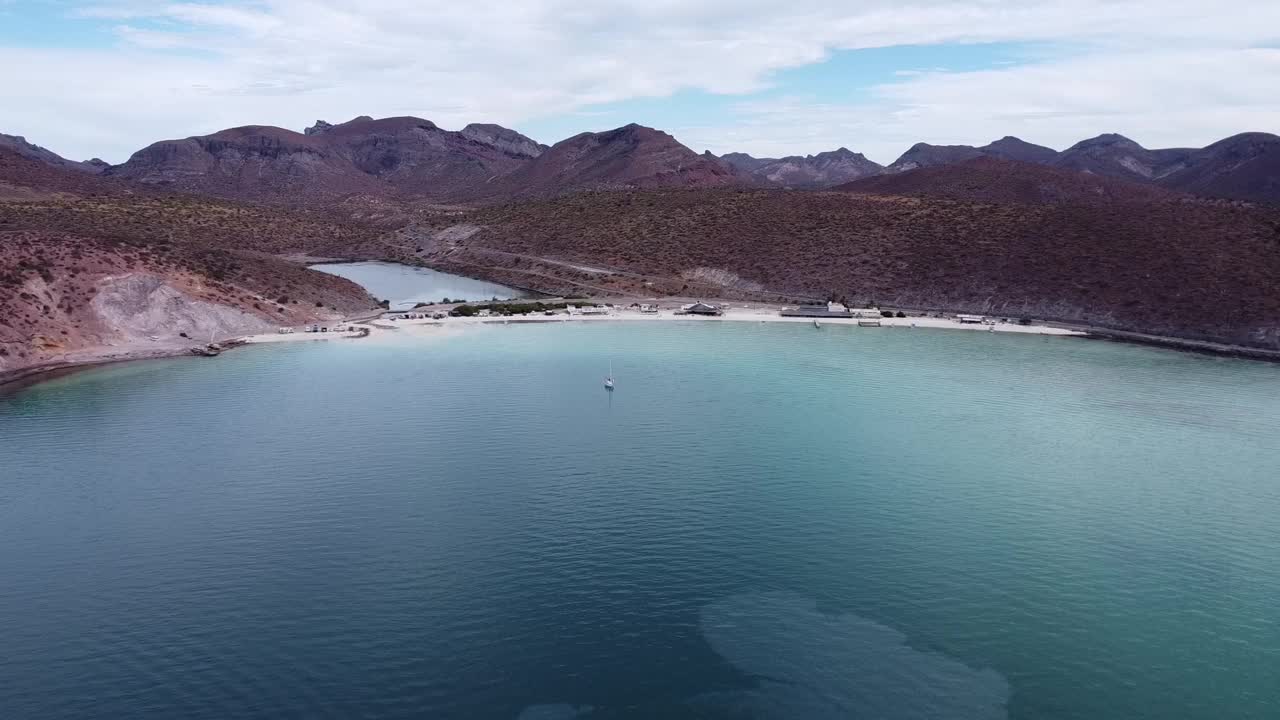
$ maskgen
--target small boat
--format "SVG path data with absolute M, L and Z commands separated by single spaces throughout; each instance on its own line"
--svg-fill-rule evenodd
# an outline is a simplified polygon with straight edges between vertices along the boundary
M 190 348 L 191 353 L 198 356 L 212 357 L 216 357 L 222 352 L 223 348 L 220 344 L 214 342 L 215 331 L 211 331 L 209 341 L 206 345 Z
M 818 320 L 814 319 L 813 323 L 815 328 L 820 328 L 820 324 Z
M 612 377 L 612 373 L 611 360 L 610 363 L 609 374 L 604 380 L 604 386 L 606 390 L 612 391 L 614 388 L 614 381 Z

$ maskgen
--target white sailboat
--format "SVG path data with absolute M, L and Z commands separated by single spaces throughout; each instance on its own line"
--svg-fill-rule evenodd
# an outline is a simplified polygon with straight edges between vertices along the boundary
M 612 391 L 614 388 L 614 381 L 612 375 L 612 366 L 610 360 L 609 367 L 609 373 L 606 377 L 604 381 L 604 386 L 606 390 Z

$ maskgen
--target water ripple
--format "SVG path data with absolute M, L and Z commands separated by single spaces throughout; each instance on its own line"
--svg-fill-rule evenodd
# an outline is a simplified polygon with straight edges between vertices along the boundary
M 859 715 L 1042 718 L 1277 718 L 1280 705 L 1280 439 L 1280 367 L 1102 343 L 972 333 L 699 323 L 603 324 L 482 327 L 444 339 L 253 348 L 206 362 L 172 360 L 99 368 L 0 399 L 0 717 L 732 718 Z M 604 394 L 598 380 L 611 360 L 619 389 Z

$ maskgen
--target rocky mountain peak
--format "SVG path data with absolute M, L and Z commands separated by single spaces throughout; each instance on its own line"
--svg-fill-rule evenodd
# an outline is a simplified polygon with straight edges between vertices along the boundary
M 464 137 L 493 147 L 509 154 L 529 158 L 537 157 L 548 148 L 516 131 L 496 124 L 488 124 L 472 123 L 463 128 L 459 133 Z
M 27 141 L 25 137 L 0 133 L 0 148 L 5 148 L 27 158 L 38 161 L 47 165 L 96 174 L 110 165 L 96 158 L 87 162 L 78 162 L 67 159 L 43 147 Z

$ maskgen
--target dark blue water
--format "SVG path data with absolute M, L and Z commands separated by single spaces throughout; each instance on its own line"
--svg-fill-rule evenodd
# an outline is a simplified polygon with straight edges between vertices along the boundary
M 403 337 L 245 349 L 216 358 L 148 362 L 93 370 L 0 398 L 0 718 L 863 718 L 1278 718 L 1280 705 L 1280 367 L 1093 342 L 981 333 L 714 323 L 591 324 L 479 327 L 441 338 Z M 619 389 L 607 394 L 599 383 L 611 360 Z

